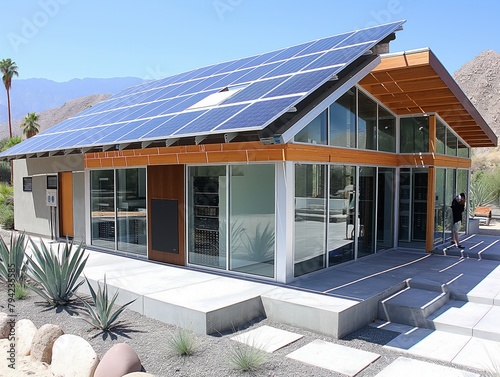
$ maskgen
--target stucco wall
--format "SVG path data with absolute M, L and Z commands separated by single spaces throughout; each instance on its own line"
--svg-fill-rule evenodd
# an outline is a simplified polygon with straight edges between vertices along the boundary
M 73 171 L 73 205 L 75 240 L 85 240 L 84 191 L 85 193 L 83 166 L 83 155 L 69 155 L 67 156 L 60 156 L 15 160 L 13 164 L 14 174 L 14 215 L 15 229 L 31 234 L 49 237 L 51 236 L 50 223 L 51 210 L 46 204 L 46 175 L 53 175 L 62 171 Z M 32 192 L 23 192 L 23 177 L 32 177 Z M 56 235 L 58 235 L 59 220 L 57 210 L 54 210 Z

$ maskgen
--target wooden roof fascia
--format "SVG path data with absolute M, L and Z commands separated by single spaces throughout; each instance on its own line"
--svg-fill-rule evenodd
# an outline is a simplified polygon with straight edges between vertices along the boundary
M 470 115 L 496 147 L 498 143 L 497 137 L 493 131 L 486 122 L 453 78 L 433 53 L 429 49 L 429 63 L 430 65 L 447 85 L 449 89 L 455 96 L 462 105 L 469 113 Z

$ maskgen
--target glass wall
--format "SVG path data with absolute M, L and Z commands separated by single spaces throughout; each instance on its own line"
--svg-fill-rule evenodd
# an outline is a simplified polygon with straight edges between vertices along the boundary
M 295 164 L 295 194 L 294 275 L 298 276 L 394 247 L 394 196 L 395 168 L 360 167 L 340 165 Z M 328 199 L 324 193 L 328 193 Z
M 354 87 L 341 96 L 337 101 L 330 106 L 330 145 L 335 146 L 349 148 L 356 148 L 356 88 Z
M 273 278 L 275 262 L 275 166 L 271 164 L 250 164 L 248 165 L 214 166 L 193 166 L 188 168 L 188 263 L 197 265 L 240 272 Z
M 422 152 L 427 153 L 429 150 L 429 126 L 428 117 L 413 117 L 409 118 L 400 118 L 400 147 L 401 153 L 411 153 Z
M 189 263 L 217 268 L 226 269 L 226 218 L 227 198 L 226 187 L 227 177 L 226 166 L 196 166 L 189 167 L 188 180 L 188 207 L 189 211 L 188 232 L 188 259 Z
M 317 117 L 311 122 L 301 131 L 295 136 L 295 141 L 313 144 L 327 144 L 327 111 L 325 110 Z
M 446 137 L 446 133 L 447 129 L 446 125 L 443 123 L 438 119 L 436 121 L 436 153 L 441 154 L 445 154 Z
M 396 152 L 396 118 L 386 110 L 379 106 L 378 109 L 378 150 L 386 152 Z
M 446 173 L 445 174 L 445 212 L 446 210 L 445 217 L 445 241 L 451 240 L 452 213 L 451 209 L 451 205 L 452 201 L 456 194 L 455 169 L 447 168 L 449 169 L 445 169 Z
M 326 177 L 326 166 L 314 164 L 312 165 L 305 165 L 297 164 L 295 167 L 295 202 L 294 263 L 295 267 L 294 271 L 295 277 L 321 269 L 325 267 L 326 219 L 326 199 L 325 195 Z
M 445 217 L 447 212 L 446 208 L 445 185 L 445 178 L 446 170 L 442 168 L 436 168 L 435 189 L 435 194 L 434 221 L 435 225 L 434 240 L 434 244 L 439 244 L 445 241 Z
M 359 216 L 357 220 L 359 225 L 357 230 L 358 234 L 358 256 L 361 257 L 375 253 L 375 216 L 376 194 L 376 168 L 372 167 L 361 167 L 359 175 Z
M 230 166 L 230 180 L 229 184 L 230 198 L 230 223 L 229 242 L 230 246 L 229 265 L 230 270 L 274 278 L 275 240 L 275 172 L 274 165 L 245 165 L 243 166 Z
M 358 91 L 358 148 L 362 149 L 377 150 L 377 104 L 363 93 Z
M 116 171 L 117 183 L 116 204 L 117 210 L 117 217 L 116 221 L 117 227 L 117 232 L 118 250 L 127 251 L 140 254 L 147 254 L 146 236 L 147 232 L 146 219 L 146 169 L 141 169 L 133 168 L 131 169 L 119 169 Z
M 447 129 L 446 146 L 446 155 L 455 156 L 457 156 L 457 140 L 458 140 L 454 133 L 449 129 Z
M 146 168 L 133 168 L 132 169 L 96 170 L 90 172 L 91 190 L 90 200 L 91 204 L 91 243 L 96 246 L 143 255 L 147 255 L 146 194 Z
M 90 172 L 91 188 L 91 241 L 92 245 L 111 249 L 115 249 L 115 199 L 114 170 L 98 170 Z
M 394 247 L 394 199 L 395 169 L 391 168 L 378 168 L 377 197 L 377 251 L 390 249 Z
M 332 165 L 330 169 L 329 211 L 328 230 L 328 266 L 330 266 L 350 260 L 354 259 L 354 219 L 356 211 L 355 205 L 356 205 L 355 195 L 356 191 L 355 167 L 351 166 L 338 166 Z

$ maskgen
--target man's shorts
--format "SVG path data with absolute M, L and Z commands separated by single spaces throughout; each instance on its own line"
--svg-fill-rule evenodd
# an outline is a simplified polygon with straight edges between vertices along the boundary
M 452 231 L 455 232 L 459 232 L 461 225 L 461 221 L 459 221 L 457 222 L 452 225 Z

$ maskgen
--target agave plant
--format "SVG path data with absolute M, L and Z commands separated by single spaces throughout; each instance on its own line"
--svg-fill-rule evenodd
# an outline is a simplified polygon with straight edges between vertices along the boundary
M 85 277 L 92 299 L 92 305 L 86 300 L 80 299 L 84 305 L 84 309 L 78 312 L 83 315 L 85 321 L 94 327 L 103 331 L 109 331 L 118 325 L 117 319 L 127 306 L 133 303 L 136 299 L 129 302 L 116 308 L 115 307 L 115 303 L 118 296 L 118 292 L 117 290 L 111 299 L 109 299 L 108 288 L 106 281 L 106 276 L 104 276 L 104 282 L 102 288 L 98 281 L 97 285 L 98 287 L 97 292 L 96 292 L 86 277 Z
M 59 244 L 56 251 L 47 247 L 42 240 L 39 247 L 33 240 L 30 239 L 33 251 L 33 255 L 29 258 L 30 262 L 28 268 L 34 283 L 28 286 L 52 306 L 67 305 L 74 300 L 75 291 L 84 283 L 84 280 L 79 280 L 88 258 L 88 254 L 85 258 L 85 249 L 82 243 L 73 251 L 73 242 L 66 241 L 63 247 Z
M 263 262 L 272 259 L 274 254 L 274 241 L 275 241 L 273 228 L 268 223 L 262 231 L 260 222 L 255 229 L 255 233 L 250 236 L 247 235 L 246 245 L 248 252 L 252 259 L 259 262 Z
M 23 233 L 16 236 L 11 232 L 10 247 L 9 249 L 3 240 L 0 236 L 0 276 L 6 281 L 16 283 L 19 285 L 25 285 L 27 276 L 28 260 L 26 254 L 25 234 Z

